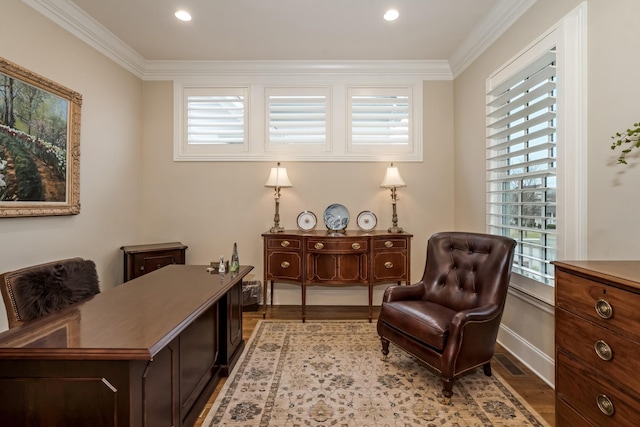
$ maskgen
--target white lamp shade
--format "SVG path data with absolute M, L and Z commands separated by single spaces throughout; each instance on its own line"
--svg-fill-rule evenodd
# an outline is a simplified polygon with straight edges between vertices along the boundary
M 386 173 L 382 183 L 381 183 L 380 187 L 386 188 L 401 187 L 407 186 L 406 185 L 399 173 L 398 168 L 393 166 L 391 166 L 386 169 Z
M 283 188 L 288 187 L 292 187 L 292 183 L 290 181 L 288 177 L 286 168 L 282 167 L 275 167 L 272 168 L 268 179 L 265 184 L 265 187 L 279 187 Z

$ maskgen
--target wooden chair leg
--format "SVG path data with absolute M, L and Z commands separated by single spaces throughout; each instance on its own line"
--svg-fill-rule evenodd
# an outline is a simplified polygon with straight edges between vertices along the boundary
M 443 387 L 442 391 L 443 399 L 442 404 L 446 405 L 450 405 L 451 402 L 451 398 L 453 394 L 452 390 L 453 384 L 454 379 L 448 379 L 442 378 Z
M 487 376 L 492 376 L 492 371 L 490 362 L 488 362 L 484 364 L 483 367 L 484 374 Z
M 389 351 L 389 344 L 390 344 L 389 340 L 386 339 L 381 337 L 381 341 L 382 347 L 381 351 L 383 355 L 381 359 L 386 362 Z

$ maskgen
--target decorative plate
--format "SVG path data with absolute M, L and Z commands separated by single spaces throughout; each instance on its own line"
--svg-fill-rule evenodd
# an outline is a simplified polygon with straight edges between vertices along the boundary
M 316 227 L 317 221 L 317 217 L 312 211 L 304 211 L 300 212 L 297 218 L 297 224 L 299 229 L 304 231 L 308 231 L 312 230 Z
M 377 219 L 374 213 L 370 211 L 363 211 L 358 214 L 357 219 L 357 226 L 363 231 L 371 231 L 376 227 L 377 223 Z
M 346 207 L 341 204 L 330 204 L 325 210 L 323 215 L 325 224 L 328 230 L 337 231 L 345 230 L 349 222 L 350 217 L 349 212 Z

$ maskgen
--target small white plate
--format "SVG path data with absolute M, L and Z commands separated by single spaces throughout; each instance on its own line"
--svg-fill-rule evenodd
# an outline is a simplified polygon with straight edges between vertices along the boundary
M 297 220 L 297 224 L 299 229 L 303 231 L 309 231 L 313 230 L 316 226 L 317 222 L 317 217 L 313 212 L 309 211 L 303 211 L 298 214 Z
M 358 214 L 357 219 L 357 226 L 363 231 L 371 231 L 376 227 L 377 223 L 377 219 L 374 213 L 370 211 L 363 211 Z

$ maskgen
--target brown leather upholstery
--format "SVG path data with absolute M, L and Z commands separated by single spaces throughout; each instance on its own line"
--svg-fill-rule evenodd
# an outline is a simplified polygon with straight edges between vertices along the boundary
M 9 328 L 13 328 L 23 322 L 31 320 L 92 296 L 100 292 L 95 263 L 81 258 L 71 258 L 32 266 L 9 272 L 0 275 L 0 287 L 8 318 Z
M 423 277 L 418 283 L 407 286 L 392 286 L 386 289 L 377 325 L 377 329 L 382 341 L 382 351 L 386 358 L 390 342 L 409 352 L 440 372 L 443 382 L 443 394 L 445 402 L 450 401 L 454 377 L 483 364 L 485 374 L 491 375 L 490 361 L 493 356 L 497 336 L 508 288 L 516 241 L 509 238 L 485 234 L 460 232 L 441 232 L 433 235 L 428 241 L 426 264 Z

